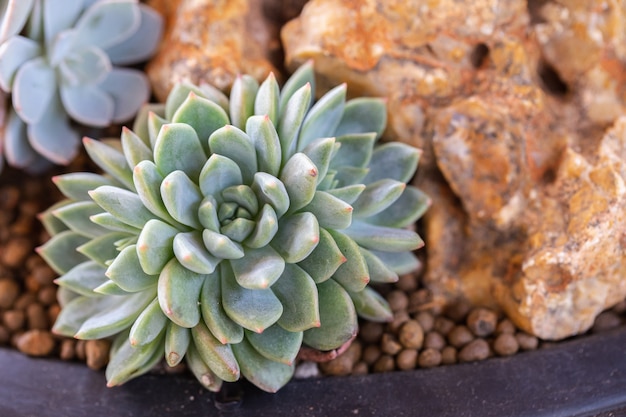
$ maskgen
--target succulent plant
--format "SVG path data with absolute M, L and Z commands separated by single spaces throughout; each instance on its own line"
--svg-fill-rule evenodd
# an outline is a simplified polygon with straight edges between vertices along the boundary
M 59 164 L 67 164 L 76 155 L 81 137 L 70 123 L 70 118 L 88 126 L 102 127 L 131 119 L 149 98 L 150 88 L 146 77 L 141 71 L 114 66 L 137 63 L 146 59 L 156 50 L 162 29 L 162 19 L 158 13 L 134 0 L 4 0 L 0 4 L 0 89 L 11 94 L 12 103 L 2 129 L 3 145 L 1 150 L 10 165 L 33 170 L 49 165 L 49 161 Z
M 295 358 L 302 344 L 323 351 L 338 348 L 354 337 L 358 329 L 357 316 L 385 322 L 393 317 L 385 300 L 367 284 L 371 282 L 393 282 L 419 265 L 413 251 L 424 244 L 418 235 L 405 227 L 413 225 L 429 205 L 429 198 L 407 182 L 416 170 L 420 151 L 405 144 L 391 142 L 374 146 L 386 125 L 386 105 L 381 98 L 358 98 L 346 101 L 346 84 L 336 87 L 315 103 L 312 95 L 314 71 L 310 63 L 297 70 L 281 90 L 272 74 L 260 85 L 248 75 L 237 78 L 228 97 L 211 86 L 176 85 L 164 105 L 151 105 L 139 113 L 132 130 L 124 129 L 120 141 L 84 141 L 88 153 L 106 174 L 70 173 L 53 179 L 67 199 L 48 209 L 41 218 L 52 238 L 38 251 L 57 272 L 62 309 L 53 331 L 83 339 L 115 337 L 106 374 L 109 386 L 120 384 L 149 370 L 163 355 L 171 367 L 183 359 L 206 389 L 218 390 L 223 381 L 235 381 L 242 375 L 264 390 L 275 392 L 292 377 Z

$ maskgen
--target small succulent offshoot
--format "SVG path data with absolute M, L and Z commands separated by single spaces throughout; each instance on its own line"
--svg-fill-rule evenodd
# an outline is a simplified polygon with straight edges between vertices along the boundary
M 162 33 L 162 18 L 157 12 L 135 0 L 1 0 L 0 5 L 0 90 L 11 94 L 12 105 L 3 124 L 0 124 L 0 171 L 2 167 L 3 153 L 9 165 L 34 171 L 47 167 L 50 163 L 67 164 L 75 157 L 80 144 L 80 136 L 71 123 L 70 119 L 88 126 L 101 127 L 130 120 L 149 99 L 150 87 L 146 76 L 139 70 L 116 67 L 145 61 L 156 49 Z
M 413 225 L 429 206 L 429 200 L 419 189 L 406 184 L 417 168 L 420 151 L 401 142 L 375 145 L 386 124 L 385 100 L 374 98 L 346 99 L 346 84 L 334 88 L 315 103 L 312 95 L 314 76 L 311 63 L 299 68 L 281 90 L 272 74 L 261 85 L 245 74 L 236 80 L 228 97 L 211 86 L 176 85 L 164 105 L 151 105 L 140 113 L 132 130 L 124 129 L 120 140 L 100 141 L 84 140 L 87 152 L 105 174 L 69 173 L 53 179 L 67 199 L 50 208 L 41 217 L 52 238 L 39 252 L 61 276 L 58 280 L 62 309 L 53 331 L 82 339 L 115 337 L 106 374 L 109 385 L 118 385 L 151 369 L 163 356 L 171 367 L 184 360 L 203 386 L 218 391 L 223 381 L 237 381 L 241 375 L 265 391 L 275 392 L 293 376 L 295 358 L 302 345 L 323 351 L 334 350 L 353 338 L 358 329 L 357 316 L 385 322 L 393 317 L 387 304 L 367 283 L 393 282 L 419 265 L 413 251 L 424 244 L 418 235 L 406 227 Z

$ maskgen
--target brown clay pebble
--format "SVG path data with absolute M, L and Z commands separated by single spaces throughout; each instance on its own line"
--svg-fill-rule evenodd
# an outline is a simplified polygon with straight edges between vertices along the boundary
M 320 364 L 320 368 L 325 374 L 340 376 L 345 375 L 349 375 L 352 371 L 354 365 L 361 357 L 361 344 L 354 341 L 345 352 L 334 359 Z
M 29 254 L 32 249 L 33 245 L 29 239 L 21 237 L 9 239 L 2 252 L 1 260 L 4 264 L 12 268 L 16 268 L 20 266 Z
M 10 336 L 8 329 L 4 326 L 0 325 L 0 345 L 5 345 L 9 342 Z
M 521 350 L 532 350 L 537 349 L 539 343 L 538 338 L 534 336 L 523 332 L 519 332 L 515 334 L 515 336 Z
M 464 321 L 468 315 L 472 308 L 471 304 L 465 300 L 459 300 L 452 304 L 445 309 L 445 315 L 456 323 L 460 323 Z
M 434 331 L 426 333 L 424 341 L 424 348 L 429 349 L 435 349 L 441 351 L 446 345 L 446 340 L 442 335 Z
M 57 288 L 51 285 L 49 285 L 40 289 L 37 295 L 37 300 L 44 306 L 49 306 L 53 304 L 57 301 L 56 294 Z
M 596 318 L 591 331 L 595 333 L 605 331 L 617 327 L 621 324 L 621 318 L 615 313 L 609 310 L 610 311 L 605 311 L 599 314 Z
M 352 370 L 352 375 L 367 375 L 369 372 L 369 368 L 366 362 L 357 362 L 359 363 L 355 364 Z
M 52 335 L 50 332 L 36 329 L 34 330 L 30 330 L 22 334 L 17 341 L 17 349 L 24 353 L 31 356 L 46 356 L 50 354 L 54 348 L 55 343 Z
M 98 370 L 102 368 L 108 363 L 109 357 L 110 342 L 106 340 L 88 340 L 85 345 L 85 349 L 86 361 L 88 367 L 95 370 Z
M 76 357 L 80 360 L 84 361 L 86 357 L 85 348 L 86 341 L 84 340 L 78 340 L 75 345 L 75 351 Z
M 409 320 L 404 323 L 400 329 L 398 337 L 400 342 L 405 348 L 414 349 L 421 349 L 423 345 L 424 339 L 424 332 L 420 324 L 415 320 Z
M 486 359 L 489 355 L 490 351 L 489 345 L 487 341 L 483 339 L 475 339 L 466 345 L 460 350 L 458 354 L 458 358 L 459 362 L 469 362 L 482 360 Z
M 447 338 L 449 343 L 456 348 L 460 348 L 466 345 L 472 341 L 475 337 L 473 333 L 469 330 L 467 326 L 461 325 L 457 325 L 448 333 Z
M 374 343 L 380 340 L 380 338 L 384 331 L 384 324 L 368 321 L 362 324 L 359 329 L 359 338 L 365 342 L 370 343 Z
M 394 335 L 388 333 L 384 333 L 382 337 L 381 342 L 381 350 L 385 353 L 391 355 L 395 355 L 402 350 L 403 345 L 396 339 Z
M 418 284 L 416 276 L 413 274 L 404 274 L 406 275 L 401 275 L 395 285 L 399 289 L 405 293 L 409 293 L 417 289 Z
M 497 315 L 494 311 L 484 308 L 476 308 L 470 312 L 467 318 L 467 326 L 476 336 L 483 337 L 491 335 L 496 329 L 498 319 Z
M 404 311 L 399 311 L 394 313 L 394 317 L 392 321 L 388 323 L 386 327 L 388 331 L 393 333 L 397 333 L 399 329 L 404 323 L 410 319 L 410 317 L 407 311 L 403 310 Z
M 425 289 L 421 289 L 414 292 L 409 295 L 409 305 L 412 310 L 418 308 L 423 305 L 428 303 L 431 299 L 431 295 L 429 291 Z
M 392 311 L 396 312 L 397 311 L 406 310 L 408 306 L 409 302 L 408 296 L 402 291 L 398 290 L 394 290 L 387 294 L 386 298 Z
M 48 285 L 52 284 L 57 275 L 51 268 L 46 265 L 40 265 L 35 267 L 32 271 L 32 275 L 34 279 L 42 285 Z
M 453 321 L 449 319 L 440 316 L 435 318 L 435 321 L 433 329 L 439 333 L 445 336 L 450 332 L 455 325 Z
M 457 349 L 452 346 L 447 346 L 442 349 L 441 354 L 442 358 L 441 363 L 447 365 L 451 364 L 455 364 L 457 361 Z
M 415 368 L 417 363 L 418 355 L 418 351 L 415 349 L 404 349 L 397 355 L 396 360 L 396 365 L 398 369 L 403 370 L 410 370 Z
M 14 304 L 14 309 L 24 310 L 31 304 L 35 302 L 37 296 L 33 293 L 27 292 L 22 294 L 17 298 L 17 299 Z
M 518 352 L 519 348 L 519 344 L 517 340 L 513 334 L 509 333 L 502 333 L 498 335 L 494 341 L 493 346 L 495 353 L 501 356 L 509 356 L 514 354 Z
M 362 356 L 362 360 L 369 365 L 372 365 L 378 360 L 382 353 L 380 349 L 377 345 L 367 345 L 363 351 Z
M 378 359 L 373 366 L 373 371 L 379 373 L 393 371 L 395 365 L 393 357 L 385 354 Z
M 0 190 L 0 206 L 3 210 L 10 211 L 14 209 L 17 205 L 19 201 L 20 195 L 19 189 L 15 186 L 3 186 Z
M 438 350 L 429 348 L 422 351 L 419 356 L 418 361 L 420 367 L 425 368 L 435 367 L 440 365 L 442 361 L 442 353 Z
M 49 327 L 48 321 L 47 314 L 43 306 L 37 303 L 33 303 L 27 307 L 26 311 L 27 323 L 27 327 L 30 329 L 37 329 L 44 330 Z
M 0 309 L 8 309 L 12 307 L 18 296 L 20 291 L 19 285 L 11 279 L 0 279 Z
M 59 355 L 62 360 L 70 360 L 74 359 L 75 355 L 75 344 L 76 342 L 72 339 L 65 339 L 61 342 L 60 351 L 60 355 Z
M 502 333 L 514 334 L 516 330 L 516 328 L 513 322 L 507 318 L 501 320 L 498 324 L 495 331 L 496 334 L 504 334 Z
M 415 316 L 415 320 L 420 323 L 421 326 L 424 332 L 429 332 L 433 329 L 435 321 L 435 319 L 433 315 L 429 312 L 423 311 L 425 312 L 420 312 Z
M 60 312 L 61 308 L 58 304 L 53 304 L 48 308 L 47 313 L 49 323 L 55 323 L 58 316 Z
M 9 331 L 14 332 L 24 327 L 25 319 L 25 315 L 23 311 L 19 310 L 6 310 L 3 315 L 3 322 L 5 326 Z

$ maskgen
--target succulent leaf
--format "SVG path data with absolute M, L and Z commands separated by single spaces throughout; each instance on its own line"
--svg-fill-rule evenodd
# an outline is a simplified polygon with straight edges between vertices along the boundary
M 15 76 L 12 89 L 13 97 L 13 106 L 20 118 L 26 123 L 36 123 L 42 118 L 44 113 L 48 108 L 55 94 L 57 86 L 54 71 L 46 65 L 44 58 L 39 57 L 28 61 L 20 67 Z
M 221 343 L 213 336 L 204 323 L 201 322 L 190 330 L 191 332 L 194 344 L 198 349 L 198 353 L 200 357 L 220 379 L 229 382 L 235 381 L 239 378 L 240 372 L 239 365 L 234 355 L 230 345 L 226 345 Z
M 302 87 L 309 84 L 312 91 L 315 91 L 315 80 L 312 61 L 309 61 L 298 68 L 285 83 L 280 94 L 279 113 L 283 114 L 288 106 L 288 102 L 295 93 Z M 314 97 L 311 96 L 309 106 L 313 104 Z
M 138 237 L 137 246 L 137 256 L 143 271 L 147 274 L 154 275 L 160 272 L 174 255 L 173 246 L 173 241 L 178 231 L 177 229 L 168 224 L 156 219 L 151 219 L 145 225 Z
M 298 263 L 301 268 L 308 273 L 317 284 L 321 283 L 330 278 L 347 259 L 339 248 L 329 232 L 320 227 L 320 240 L 318 244 L 308 257 Z
M 35 1 L 33 0 L 8 0 L 2 2 L 0 6 L 0 15 L 4 16 L 0 21 L 0 43 L 4 42 L 12 36 L 17 35 L 23 28 L 34 5 Z
M 106 211 L 115 216 L 115 218 L 126 224 L 141 229 L 145 224 L 149 220 L 155 216 L 145 207 L 137 194 L 119 187 L 105 185 L 89 192 L 90 197 L 101 207 Z
M 416 170 L 421 151 L 402 143 L 393 142 L 384 144 L 379 146 L 373 151 L 368 174 L 363 180 L 366 185 L 383 179 L 392 179 L 403 182 L 409 181 L 414 174 Z
M 217 201 L 218 197 L 221 201 L 220 191 L 226 188 L 234 185 L 238 185 L 242 183 L 242 172 L 239 166 L 232 160 L 224 156 L 217 154 L 212 154 L 210 158 L 205 163 L 199 177 L 199 186 L 203 195 L 212 195 Z
M 274 362 L 278 362 L 287 365 L 293 364 L 301 346 L 303 334 L 297 331 L 288 331 L 277 325 L 273 325 L 260 334 L 246 330 L 245 334 L 246 339 L 257 352 L 266 358 Z
M 320 227 L 336 229 L 344 229 L 350 226 L 352 219 L 353 207 L 340 199 L 327 192 L 321 191 L 316 191 L 312 200 L 303 210 L 310 212 L 317 218 Z
M 143 310 L 131 327 L 129 337 L 130 343 L 132 347 L 143 346 L 153 341 L 165 331 L 168 320 L 161 310 L 157 297 Z
M 285 259 L 276 251 L 270 246 L 266 246 L 256 249 L 246 249 L 244 257 L 229 261 L 238 284 L 244 288 L 251 289 L 266 289 L 273 285 L 278 280 L 285 268 Z
M 404 228 L 416 222 L 426 211 L 431 204 L 430 198 L 420 190 L 412 186 L 407 186 L 399 198 L 388 207 L 380 212 L 367 218 L 366 221 L 375 225 L 397 228 Z
M 277 176 L 281 166 L 281 149 L 278 134 L 269 116 L 251 116 L 246 123 L 246 132 L 249 136 L 255 148 L 257 158 L 258 168 L 259 172 L 265 172 L 273 176 Z
M 122 250 L 118 256 L 113 261 L 106 271 L 106 276 L 114 282 L 125 291 L 133 293 L 142 291 L 155 286 L 157 283 L 158 276 L 146 274 L 142 269 L 138 255 L 136 245 L 130 245 Z
M 301 151 L 309 145 L 314 140 L 320 138 L 333 136 L 336 131 L 344 111 L 347 87 L 345 83 L 334 88 L 327 93 L 318 101 L 313 106 L 308 112 L 305 119 L 302 123 L 302 127 L 298 139 L 297 150 Z
M 355 218 L 367 218 L 383 211 L 400 197 L 406 187 L 405 183 L 393 180 L 386 179 L 377 181 L 366 186 L 365 190 L 353 204 Z
M 197 325 L 200 320 L 200 311 L 197 301 L 190 304 L 188 300 L 198 300 L 203 283 L 207 275 L 196 273 L 186 268 L 175 259 L 173 259 L 165 265 L 158 278 L 158 299 L 162 310 L 169 319 L 179 326 L 187 328 L 191 328 Z
M 93 45 L 103 49 L 111 47 L 122 42 L 133 34 L 139 28 L 141 16 L 139 9 L 130 2 L 123 2 L 101 1 L 96 3 L 82 14 L 75 27 L 77 32 L 80 45 Z
M 205 323 L 212 334 L 223 344 L 235 344 L 241 342 L 244 336 L 243 328 L 233 321 L 227 314 L 224 309 L 222 301 L 221 280 L 219 274 L 213 274 L 206 278 L 201 291 L 200 300 L 200 307 L 202 316 Z
M 241 343 L 232 346 L 235 356 L 241 367 L 241 373 L 250 381 L 262 390 L 272 393 L 278 390 L 290 380 L 294 372 L 294 366 L 281 363 L 266 358 L 256 351 L 245 338 Z
M 105 269 L 100 265 L 92 261 L 87 261 L 76 266 L 61 277 L 55 280 L 55 283 L 59 285 L 67 288 L 79 294 L 87 296 L 91 295 L 94 289 L 104 283 L 107 279 L 105 275 Z
M 282 277 L 272 286 L 272 290 L 283 306 L 283 313 L 277 323 L 283 328 L 291 332 L 300 332 L 313 327 L 319 327 L 320 323 L 319 312 L 319 305 L 317 289 L 314 281 L 305 271 L 295 264 L 286 264 Z
M 208 390 L 216 392 L 220 390 L 223 382 L 203 360 L 195 347 L 193 343 L 191 343 L 187 351 L 186 358 L 186 362 L 193 374 L 200 383 L 203 386 Z
M 15 36 L 0 44 L 0 88 L 8 92 L 12 90 L 15 75 L 20 68 L 27 62 L 35 58 L 41 54 L 41 46 L 36 42 L 23 36 Z
M 140 107 L 148 101 L 150 94 L 150 86 L 148 81 L 145 76 L 141 73 L 131 69 L 119 68 L 112 68 L 107 74 L 99 86 L 106 94 L 110 96 L 113 102 L 113 112 L 111 121 L 115 123 L 120 123 L 130 120 L 135 114 Z
M 201 192 L 198 186 L 181 170 L 176 170 L 167 175 L 163 180 L 160 187 L 163 202 L 170 216 L 182 224 L 198 229 L 201 225 L 198 219 L 197 214 L 202 198 Z
M 162 358 L 162 337 L 158 338 L 144 346 L 134 347 L 130 344 L 129 338 L 127 333 L 123 333 L 117 336 L 111 351 L 110 360 L 105 373 L 107 384 L 110 387 L 123 384 L 129 380 L 134 378 L 147 372 L 155 366 Z
M 388 252 L 372 250 L 370 252 L 382 261 L 392 271 L 399 275 L 407 274 L 417 270 L 420 268 L 421 264 L 413 252 Z
M 64 195 L 68 199 L 81 201 L 90 199 L 88 192 L 102 185 L 115 185 L 112 180 L 101 175 L 90 173 L 69 173 L 53 177 L 52 179 L 54 183 Z
M 208 253 L 203 243 L 201 234 L 198 232 L 188 232 L 186 233 L 178 233 L 175 237 L 173 243 L 174 254 L 180 263 L 186 268 L 199 274 L 209 274 L 214 271 L 220 260 Z
M 167 364 L 171 367 L 178 365 L 186 355 L 190 346 L 191 337 L 191 333 L 189 329 L 181 327 L 170 321 L 166 324 L 165 341 L 164 340 L 165 347 L 165 357 Z
M 66 224 L 69 229 L 88 238 L 95 238 L 108 233 L 107 229 L 90 221 L 91 216 L 102 212 L 102 209 L 98 205 L 93 202 L 87 201 L 79 201 L 59 208 L 53 211 L 53 215 Z
M 282 218 L 279 223 L 279 229 L 271 244 L 287 263 L 296 263 L 301 261 L 307 257 L 315 248 L 319 241 L 319 224 L 314 214 L 307 212 L 303 212 Z
M 362 248 L 360 248 L 361 254 L 366 262 L 371 282 L 380 283 L 390 283 L 397 282 L 399 278 L 397 273 L 392 270 L 378 257 L 372 252 Z
M 237 77 L 231 89 L 230 98 L 230 106 L 229 106 L 231 122 L 233 126 L 240 129 L 245 129 L 247 119 L 254 115 L 255 98 L 259 87 L 258 82 L 252 77 L 248 75 L 242 75 Z
M 109 261 L 113 260 L 119 253 L 115 244 L 118 241 L 132 236 L 127 233 L 121 232 L 110 232 L 105 235 L 93 238 L 86 243 L 76 248 L 77 251 L 95 262 L 99 265 L 106 268 L 109 264 Z
M 350 227 L 343 232 L 364 248 L 392 252 L 399 252 L 416 250 L 425 244 L 418 235 L 411 231 L 404 229 L 399 229 L 372 225 L 355 220 Z
M 171 173 L 178 170 L 184 171 L 189 177 L 195 180 L 197 179 L 206 161 L 206 156 L 196 132 L 191 126 L 180 123 L 170 123 L 162 126 L 155 143 L 154 148 L 154 160 L 162 175 L 166 176 Z
M 358 315 L 368 320 L 378 322 L 390 322 L 393 318 L 393 314 L 387 302 L 380 294 L 368 287 L 365 287 L 362 291 L 354 293 L 350 293 L 350 297 L 351 297 Z
M 81 234 L 68 230 L 60 233 L 54 236 L 42 246 L 38 250 L 39 255 L 43 258 L 54 271 L 61 275 L 66 273 L 78 264 L 88 260 L 85 256 L 75 251 L 75 248 L 86 243 L 89 239 Z
M 384 100 L 377 98 L 355 98 L 347 102 L 344 109 L 343 116 L 335 132 L 335 136 L 341 136 L 347 134 L 375 132 L 377 138 L 380 137 L 386 125 L 387 119 L 386 105 Z
M 277 128 L 280 140 L 283 160 L 286 161 L 295 151 L 297 139 L 303 121 L 310 106 L 312 94 L 311 85 L 307 83 L 293 94 L 288 100 L 284 109 L 281 114 Z
M 107 54 L 114 65 L 127 65 L 145 61 L 153 55 L 157 48 L 162 35 L 163 27 L 163 20 L 159 13 L 152 9 L 140 3 L 139 7 L 141 13 L 140 24 L 135 32 L 121 43 L 105 48 Z
M 276 126 L 278 121 L 280 98 L 280 91 L 279 86 L 273 73 L 270 73 L 266 80 L 259 87 L 254 104 L 254 115 L 266 117 L 271 121 L 272 125 Z M 252 136 L 247 126 L 248 122 L 249 124 L 252 117 L 246 122 L 246 131 Z
M 145 206 L 148 210 L 168 223 L 174 225 L 180 225 L 170 214 L 164 204 L 161 194 L 161 188 L 164 178 L 159 171 L 155 164 L 149 160 L 144 160 L 135 165 L 133 172 L 133 182 L 135 186 L 137 194 Z
M 302 153 L 307 156 L 316 167 L 318 172 L 317 181 L 319 190 L 319 185 L 326 176 L 331 160 L 333 157 L 334 150 L 336 143 L 335 138 L 322 138 L 314 141 L 302 150 Z

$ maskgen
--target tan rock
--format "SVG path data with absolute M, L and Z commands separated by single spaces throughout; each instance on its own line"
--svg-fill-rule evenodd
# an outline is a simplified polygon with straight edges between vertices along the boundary
M 278 71 L 271 62 L 272 56 L 277 54 L 280 48 L 278 41 L 278 29 L 265 18 L 262 9 L 264 2 L 252 0 L 196 0 L 192 1 L 172 0 L 149 0 L 147 3 L 166 16 L 166 26 L 163 40 L 159 50 L 149 63 L 146 70 L 157 98 L 161 101 L 165 100 L 169 91 L 176 82 L 187 81 L 197 84 L 204 82 L 209 83 L 223 90 L 229 89 L 236 76 L 245 73 L 262 80 L 272 71 L 278 75 Z

